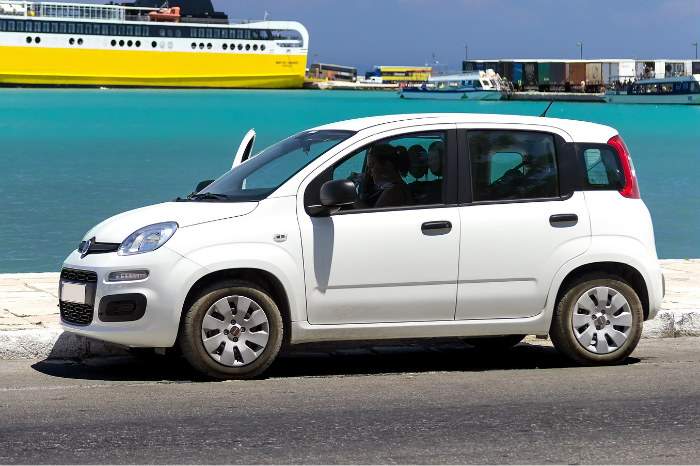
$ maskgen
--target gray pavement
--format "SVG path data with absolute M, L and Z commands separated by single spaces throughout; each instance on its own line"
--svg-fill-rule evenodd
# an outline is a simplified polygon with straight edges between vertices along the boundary
M 179 360 L 117 358 L 89 359 L 81 362 L 16 360 L 0 362 L 0 463 L 573 463 L 700 463 L 700 338 L 645 339 L 624 366 L 591 368 L 570 367 L 548 344 L 526 343 L 500 355 L 483 354 L 452 342 L 416 347 L 376 347 L 370 350 L 306 347 L 279 360 L 265 380 L 220 382 L 197 381 Z

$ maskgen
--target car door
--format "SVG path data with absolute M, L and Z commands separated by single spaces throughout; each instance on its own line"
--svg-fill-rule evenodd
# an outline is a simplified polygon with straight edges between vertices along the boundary
M 298 214 L 302 238 L 306 286 L 308 319 L 311 324 L 338 324 L 448 320 L 454 320 L 460 234 L 459 212 L 456 203 L 456 184 L 452 176 L 456 170 L 456 132 L 453 125 L 439 125 L 424 129 L 393 131 L 359 143 L 337 158 L 331 166 L 323 168 L 305 188 L 304 205 L 318 204 L 318 193 L 323 182 L 333 179 L 353 179 L 356 183 L 361 199 L 355 206 L 321 217 L 310 216 L 302 207 Z M 367 179 L 368 160 L 380 152 L 379 145 L 395 157 L 395 168 L 410 199 L 398 205 L 377 205 L 378 199 L 388 199 L 396 196 L 378 196 L 373 202 L 372 198 L 376 193 L 367 187 L 371 184 Z
M 461 194 L 465 202 L 459 209 L 462 227 L 461 232 L 458 296 L 456 320 L 523 318 L 540 314 L 545 307 L 549 288 L 555 272 L 567 261 L 585 252 L 590 243 L 590 223 L 583 192 L 565 192 L 562 169 L 566 165 L 560 159 L 569 155 L 564 149 L 566 145 L 562 135 L 544 131 L 522 130 L 474 129 L 460 133 L 460 172 L 466 188 Z

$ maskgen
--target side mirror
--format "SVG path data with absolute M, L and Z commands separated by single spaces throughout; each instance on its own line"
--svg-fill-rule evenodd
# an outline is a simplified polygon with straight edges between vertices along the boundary
M 317 205 L 307 206 L 307 212 L 312 216 L 325 216 L 342 207 L 354 204 L 358 198 L 355 184 L 351 181 L 346 179 L 344 180 L 333 180 L 325 182 L 321 187 L 320 192 L 320 197 L 321 205 Z
M 196 193 L 200 192 L 207 187 L 212 184 L 215 180 L 211 179 L 213 180 L 206 180 L 202 181 L 197 184 L 194 192 Z
M 350 180 L 342 179 L 344 180 L 334 180 L 325 182 L 320 189 L 320 196 L 321 204 L 326 207 L 340 207 L 354 204 L 357 200 L 357 193 L 355 183 Z

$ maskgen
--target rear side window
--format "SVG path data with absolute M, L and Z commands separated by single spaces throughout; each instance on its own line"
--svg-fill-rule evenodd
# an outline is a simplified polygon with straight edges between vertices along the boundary
M 484 130 L 482 131 L 468 131 L 468 139 L 473 185 L 473 201 L 499 201 L 558 197 L 558 179 L 554 135 L 536 132 L 518 131 Z
M 617 155 L 614 150 L 606 145 L 596 145 L 591 147 L 585 146 L 580 148 L 579 153 L 580 162 L 582 166 L 584 177 L 585 188 L 590 189 L 617 190 L 624 185 L 624 174 L 620 165 Z

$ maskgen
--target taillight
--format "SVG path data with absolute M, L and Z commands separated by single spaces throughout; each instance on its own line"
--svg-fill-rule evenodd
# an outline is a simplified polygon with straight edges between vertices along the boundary
M 627 198 L 638 199 L 640 198 L 640 193 L 635 170 L 629 151 L 622 138 L 618 134 L 608 141 L 608 145 L 614 148 L 618 155 L 619 161 L 622 168 L 625 181 L 624 187 L 622 187 L 619 191 L 621 195 Z

